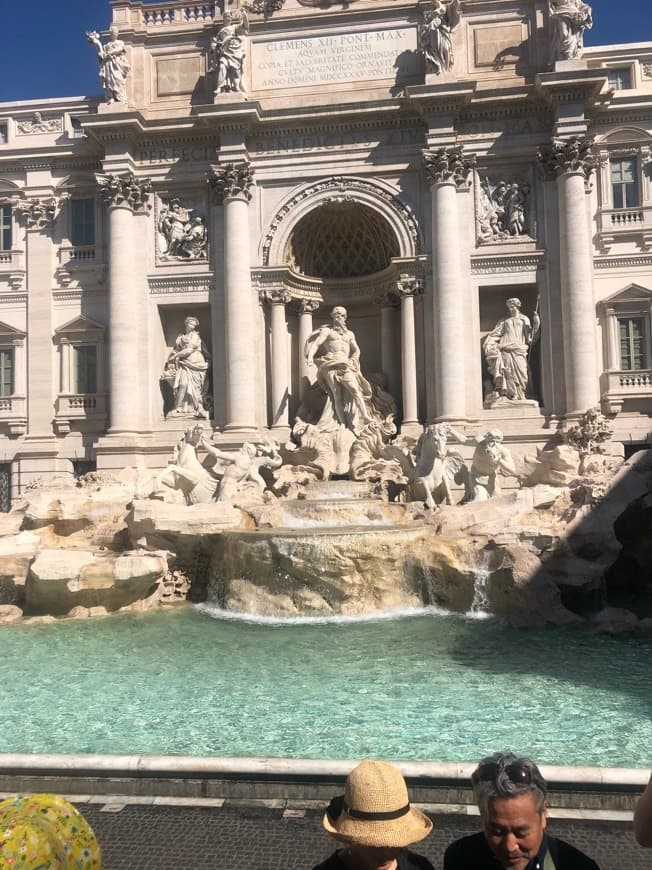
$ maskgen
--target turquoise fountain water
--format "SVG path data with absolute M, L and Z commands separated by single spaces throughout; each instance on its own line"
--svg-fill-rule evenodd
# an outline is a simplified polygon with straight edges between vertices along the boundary
M 492 620 L 471 620 L 428 612 L 391 619 L 273 624 L 228 619 L 207 604 L 200 609 L 0 629 L 0 702 L 3 752 L 134 753 L 332 758 L 386 757 L 396 759 L 472 760 L 502 747 L 533 754 L 541 763 L 645 767 L 652 761 L 650 735 L 652 638 L 594 636 L 580 631 L 513 631 Z

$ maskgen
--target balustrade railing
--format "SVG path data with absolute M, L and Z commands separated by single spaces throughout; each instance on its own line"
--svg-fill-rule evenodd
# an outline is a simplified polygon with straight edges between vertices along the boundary
M 609 413 L 616 413 L 622 409 L 624 402 L 631 399 L 636 400 L 652 398 L 652 368 L 642 370 L 602 372 L 600 386 L 603 404 L 607 409 Z
M 630 232 L 639 230 L 644 230 L 652 228 L 652 206 L 639 206 L 641 207 L 622 209 L 602 209 L 599 213 L 599 217 L 600 231 L 606 233 Z
M 19 417 L 24 417 L 26 412 L 26 398 L 23 396 L 17 396 L 14 395 L 10 396 L 0 397 L 0 421 L 11 419 Z
M 144 25 L 148 28 L 156 28 L 168 25 L 174 25 L 192 23 L 208 23 L 213 21 L 215 15 L 216 7 L 214 3 L 192 4 L 185 2 L 171 2 L 148 7 L 142 9 L 142 18 Z
M 76 419 L 83 419 L 90 416 L 94 417 L 106 414 L 106 398 L 104 393 L 90 393 L 82 394 L 72 393 L 70 394 L 60 394 L 57 400 L 56 413 L 57 417 Z
M 96 258 L 96 245 L 86 245 L 84 246 L 62 246 L 59 250 L 59 260 L 61 265 L 68 263 L 76 263 L 93 262 Z

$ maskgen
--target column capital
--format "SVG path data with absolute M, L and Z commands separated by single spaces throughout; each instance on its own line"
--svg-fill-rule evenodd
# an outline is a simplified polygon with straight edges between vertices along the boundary
M 587 182 L 590 178 L 592 173 L 600 164 L 600 158 L 591 152 L 594 143 L 593 139 L 579 136 L 575 136 L 568 139 L 553 139 L 551 144 L 540 147 L 537 153 L 537 158 L 545 174 L 550 178 L 557 178 L 566 174 L 581 173 Z
M 62 201 L 68 198 L 68 195 L 59 197 L 52 196 L 28 198 L 24 200 L 14 200 L 13 205 L 18 216 L 24 223 L 28 230 L 42 231 L 51 229 L 58 215 Z
M 300 298 L 302 299 L 295 299 L 295 305 L 298 314 L 313 314 L 320 306 L 320 301 L 315 299 Z
M 210 167 L 207 180 L 218 203 L 222 204 L 229 199 L 239 199 L 247 202 L 251 201 L 254 170 L 247 160 L 236 163 L 232 162 Z
M 462 145 L 437 149 L 423 149 L 421 153 L 425 172 L 431 185 L 446 183 L 452 183 L 458 188 L 467 187 L 470 174 L 475 164 L 475 156 L 464 157 Z
M 267 288 L 263 294 L 264 301 L 271 305 L 286 305 L 292 299 L 290 292 L 281 286 L 277 288 Z
M 408 297 L 412 297 L 420 295 L 423 293 L 423 282 L 414 276 L 406 275 L 401 275 L 397 283 L 397 290 L 401 299 Z
M 97 174 L 96 176 L 100 189 L 100 194 L 105 204 L 110 208 L 122 207 L 130 209 L 133 213 L 141 213 L 149 211 L 151 207 L 150 198 L 152 187 L 150 178 L 137 178 L 133 172 L 129 171 L 121 175 L 109 174 Z

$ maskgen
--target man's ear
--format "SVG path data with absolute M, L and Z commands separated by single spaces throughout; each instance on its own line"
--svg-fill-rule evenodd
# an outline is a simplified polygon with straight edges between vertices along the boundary
M 544 802 L 541 813 L 542 823 L 542 828 L 546 829 L 547 823 L 547 804 L 548 803 Z

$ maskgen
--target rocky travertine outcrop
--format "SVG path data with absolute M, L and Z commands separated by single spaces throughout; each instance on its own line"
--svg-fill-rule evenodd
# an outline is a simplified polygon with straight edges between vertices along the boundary
M 603 610 L 603 615 L 590 624 L 595 631 L 646 630 L 649 614 L 640 602 L 651 601 L 652 452 L 641 452 L 615 470 L 619 460 L 606 456 L 588 458 L 580 475 L 579 454 L 566 447 L 540 459 L 534 470 L 545 483 L 509 490 L 487 501 L 427 509 L 421 503 L 389 504 L 370 491 L 339 491 L 336 480 L 303 500 L 269 499 L 263 504 L 238 507 L 222 503 L 188 506 L 138 498 L 143 482 L 133 470 L 103 484 L 99 476 L 80 486 L 28 492 L 17 510 L 0 520 L 0 608 L 0 622 L 50 614 L 88 617 L 128 607 L 147 607 L 187 592 L 192 601 L 211 595 L 226 609 L 273 615 L 349 614 L 433 604 L 454 611 L 487 610 L 518 626 L 573 623 Z M 553 471 L 564 475 L 564 486 L 552 485 Z
M 58 549 L 41 551 L 31 564 L 25 585 L 25 610 L 32 614 L 65 615 L 77 607 L 102 607 L 108 612 L 117 610 L 160 593 L 167 566 L 165 558 L 159 555 L 136 553 L 114 554 L 116 553 Z

